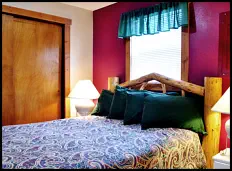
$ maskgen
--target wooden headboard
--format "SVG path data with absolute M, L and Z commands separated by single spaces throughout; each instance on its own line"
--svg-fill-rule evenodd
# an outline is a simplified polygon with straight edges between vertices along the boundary
M 182 96 L 185 96 L 185 91 L 193 93 L 204 97 L 204 121 L 206 129 L 208 134 L 203 137 L 202 147 L 206 158 L 207 164 L 207 168 L 213 168 L 213 164 L 212 157 L 219 152 L 219 144 L 221 124 L 221 113 L 211 111 L 211 109 L 216 102 L 218 101 L 222 94 L 222 78 L 216 77 L 204 77 L 204 87 L 184 81 L 172 79 L 157 73 L 153 73 L 146 75 L 134 80 L 128 81 L 121 84 L 119 86 L 138 89 L 146 89 L 146 85 L 148 84 L 148 81 L 155 80 L 160 82 L 162 89 L 163 93 L 166 93 L 166 85 L 181 89 Z

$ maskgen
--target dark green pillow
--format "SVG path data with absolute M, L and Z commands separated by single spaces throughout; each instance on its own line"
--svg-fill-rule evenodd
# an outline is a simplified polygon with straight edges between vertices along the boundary
M 140 90 L 130 89 L 117 85 L 115 89 L 115 91 L 112 102 L 110 109 L 110 112 L 107 118 L 112 119 L 116 119 L 123 120 L 124 118 L 124 114 L 126 106 L 126 99 L 127 97 L 126 92 L 146 92 L 146 90 Z
M 117 85 L 115 91 L 112 102 L 110 109 L 110 114 L 106 117 L 110 119 L 115 119 L 124 120 L 124 115 L 126 106 L 127 92 L 145 92 L 147 94 L 157 94 L 156 92 L 146 91 L 148 90 L 142 90 L 130 89 Z M 163 93 L 158 93 L 158 94 L 162 94 Z
M 103 116 L 108 116 L 110 110 L 111 104 L 113 97 L 114 93 L 110 92 L 112 91 L 106 90 L 103 89 L 98 100 L 98 102 L 96 106 L 96 111 L 94 111 L 91 113 L 92 115 Z
M 126 91 L 126 105 L 124 115 L 124 125 L 137 124 L 141 122 L 143 109 L 144 104 L 144 100 L 145 96 L 150 95 L 156 96 L 161 95 L 166 95 L 161 93 L 152 92 L 141 90 L 136 92 Z
M 143 109 L 144 100 L 145 94 L 144 92 L 126 92 L 126 105 L 124 115 L 124 122 L 123 120 L 124 125 L 136 124 L 141 122 L 142 115 Z
M 142 129 L 153 128 L 166 128 L 170 127 L 177 128 L 182 128 L 191 130 L 198 133 L 206 134 L 203 121 L 201 114 L 201 110 L 195 99 L 189 97 L 175 96 L 157 96 L 149 95 L 144 98 L 144 105 L 142 117 L 141 124 Z
M 112 119 L 117 119 L 122 120 L 124 118 L 124 114 L 126 103 L 126 91 L 129 90 L 129 89 L 118 86 L 116 86 L 114 95 L 112 101 L 109 114 L 107 117 L 107 118 Z

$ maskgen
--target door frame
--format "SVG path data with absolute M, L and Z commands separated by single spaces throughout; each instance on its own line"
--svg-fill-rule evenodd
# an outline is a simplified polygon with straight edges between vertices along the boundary
M 55 24 L 58 24 L 62 26 L 62 46 L 61 67 L 61 114 L 61 118 L 69 118 L 70 116 L 70 101 L 67 97 L 70 92 L 70 25 L 72 24 L 72 20 L 70 19 L 57 16 L 33 11 L 9 6 L 5 5 L 2 5 L 2 14 L 8 14 L 14 16 L 19 16 L 22 18 L 26 18 L 39 21 L 47 22 Z

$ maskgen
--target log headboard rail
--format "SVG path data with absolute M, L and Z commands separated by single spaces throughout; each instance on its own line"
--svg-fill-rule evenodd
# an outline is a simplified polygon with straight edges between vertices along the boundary
M 169 85 L 173 87 L 179 88 L 188 92 L 194 93 L 199 95 L 204 96 L 204 87 L 194 84 L 184 81 L 180 80 L 176 80 L 165 76 L 157 73 L 153 73 L 146 75 L 134 80 L 128 81 L 121 84 L 120 85 L 120 86 L 125 87 L 129 87 L 133 86 L 146 82 L 154 80 L 159 81 L 161 83 Z
M 147 84 L 148 80 L 149 81 L 155 80 L 160 82 L 163 88 L 166 84 L 167 85 L 181 89 L 184 93 L 184 91 L 196 94 L 202 96 L 204 96 L 204 122 L 207 134 L 203 138 L 202 146 L 206 159 L 206 164 L 207 168 L 213 168 L 213 164 L 212 157 L 218 153 L 219 151 L 219 144 L 221 124 L 221 113 L 211 111 L 211 109 L 216 102 L 218 101 L 222 94 L 222 78 L 216 77 L 205 77 L 204 80 L 204 87 L 195 84 L 180 80 L 176 80 L 157 73 L 153 73 L 146 75 L 134 80 L 128 81 L 121 84 L 120 85 L 120 86 L 129 88 L 138 85 L 142 85 L 140 89 L 144 89 L 144 88 Z M 165 93 L 166 91 L 167 90 L 163 91 Z

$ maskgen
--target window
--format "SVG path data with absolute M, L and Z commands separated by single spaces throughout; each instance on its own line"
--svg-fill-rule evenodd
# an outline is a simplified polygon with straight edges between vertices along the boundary
M 188 28 L 180 27 L 177 29 L 172 29 L 167 32 L 160 32 L 159 34 L 138 36 L 134 36 L 126 41 L 126 80 L 133 80 L 150 73 L 155 72 L 177 80 L 181 80 L 188 81 L 188 69 L 189 47 L 189 37 Z
M 130 68 L 130 79 L 136 79 L 147 74 L 154 72 L 176 79 L 181 80 L 181 27 L 178 29 L 172 29 L 168 32 L 161 32 L 158 34 L 153 35 L 135 36 L 131 37 L 130 43 L 131 41 Z

